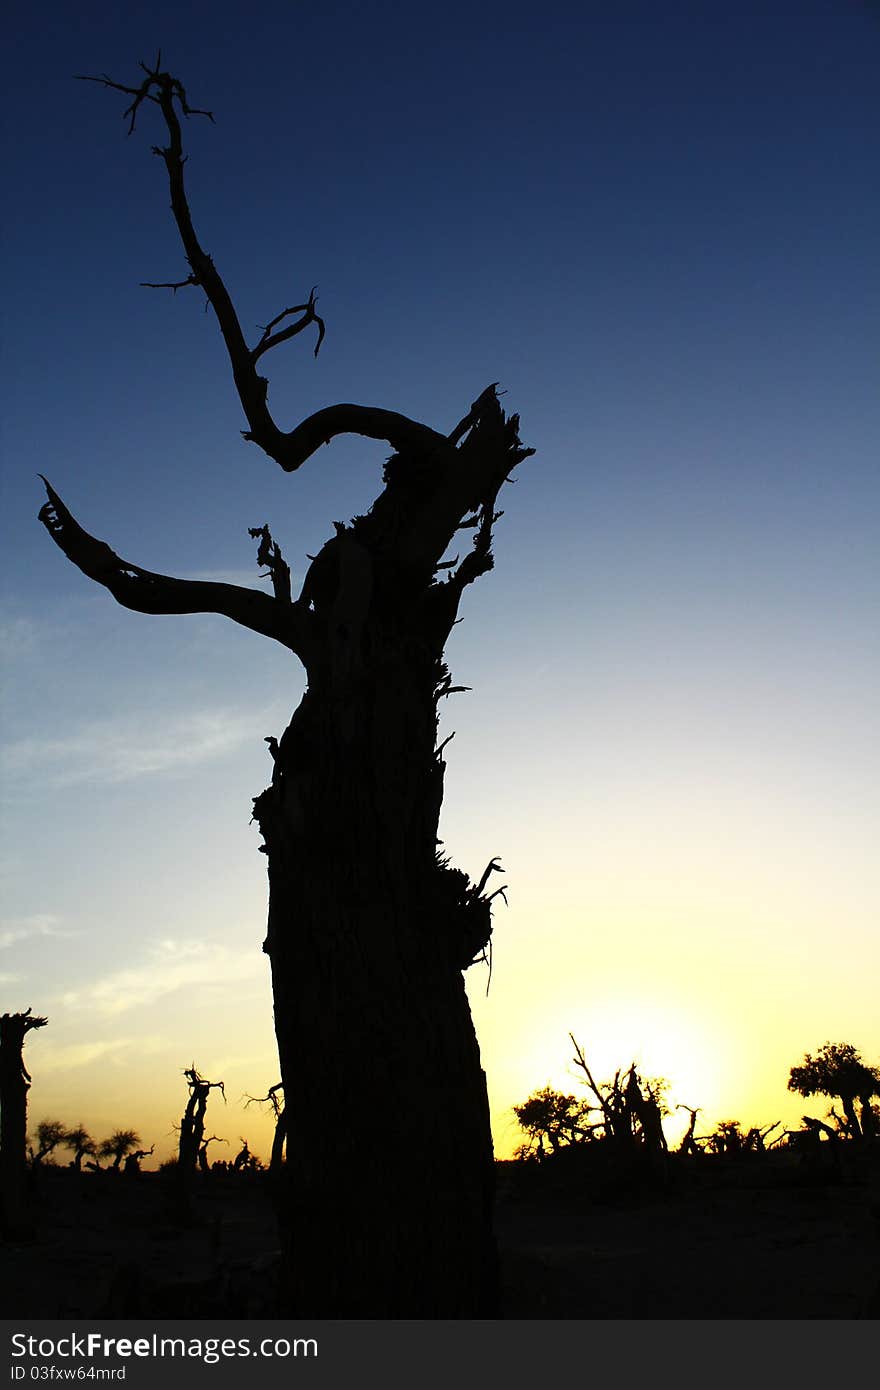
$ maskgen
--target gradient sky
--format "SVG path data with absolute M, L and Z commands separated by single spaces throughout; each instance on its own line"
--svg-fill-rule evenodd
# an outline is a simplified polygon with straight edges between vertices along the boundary
M 868 1060 L 880 1060 L 878 894 L 878 196 L 877 9 L 856 3 L 469 5 L 160 3 L 19 8 L 7 72 L 3 521 L 2 896 L 0 1008 L 48 1013 L 51 1025 L 28 1039 L 32 1117 L 82 1121 L 99 1136 L 132 1125 L 163 1155 L 185 1100 L 184 1066 L 227 1081 L 228 1107 L 212 1099 L 208 1129 L 266 1152 L 269 1125 L 240 1102 L 278 1080 L 264 935 L 267 882 L 250 802 L 271 776 L 264 736 L 281 733 L 303 687 L 300 667 L 283 649 L 217 617 L 151 618 L 126 612 L 68 563 L 36 520 L 45 472 L 81 523 L 128 559 L 154 570 L 260 585 L 247 528 L 268 522 L 300 581 L 310 553 L 377 494 L 386 445 L 341 439 L 291 477 L 238 435 L 244 424 L 215 322 L 195 289 L 173 296 L 138 284 L 185 277 L 150 110 L 126 140 L 122 97 L 71 75 L 106 72 L 128 84 L 155 50 L 217 123 L 188 122 L 189 188 L 196 225 L 235 298 L 243 324 L 255 329 L 317 284 L 328 335 L 317 362 L 302 338 L 271 356 L 271 406 L 282 428 L 337 399 L 385 405 L 448 431 L 488 382 L 499 380 L 535 454 L 504 492 L 495 571 L 470 589 L 447 653 L 456 681 L 474 689 L 447 702 L 441 737 L 452 732 L 441 833 L 455 861 L 474 875 L 500 855 L 510 903 L 497 911 L 492 981 L 476 966 L 468 976 L 501 1157 L 518 1141 L 510 1107 L 547 1082 L 572 1090 L 570 1029 L 602 1077 L 631 1062 L 670 1079 L 672 1101 L 705 1108 L 704 1121 L 794 1122 L 807 1106 L 785 1092 L 789 1066 L 827 1039 L 853 1041 Z

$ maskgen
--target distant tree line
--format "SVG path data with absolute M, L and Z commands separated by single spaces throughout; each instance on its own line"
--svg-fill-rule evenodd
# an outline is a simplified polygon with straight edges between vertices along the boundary
M 671 1084 L 664 1078 L 641 1077 L 634 1064 L 617 1070 L 610 1081 L 596 1082 L 582 1047 L 569 1035 L 575 1050 L 574 1061 L 587 1094 L 565 1093 L 547 1085 L 532 1094 L 512 1110 L 526 1137 L 514 1155 L 523 1160 L 543 1158 L 575 1146 L 600 1144 L 618 1155 L 640 1153 L 657 1157 L 669 1150 L 662 1119 L 672 1113 L 666 1099 Z M 744 1128 L 736 1118 L 720 1121 L 711 1132 L 697 1134 L 697 1117 L 702 1108 L 679 1104 L 691 1118 L 676 1150 L 682 1155 L 733 1155 L 762 1153 L 779 1145 L 800 1149 L 825 1141 L 864 1142 L 876 1139 L 880 1131 L 880 1109 L 873 1098 L 880 1096 L 880 1068 L 866 1064 L 852 1043 L 825 1043 L 815 1055 L 805 1054 L 803 1062 L 790 1068 L 787 1089 L 808 1098 L 821 1094 L 835 1102 L 824 1119 L 805 1115 L 800 1130 L 782 1130 L 780 1121 Z

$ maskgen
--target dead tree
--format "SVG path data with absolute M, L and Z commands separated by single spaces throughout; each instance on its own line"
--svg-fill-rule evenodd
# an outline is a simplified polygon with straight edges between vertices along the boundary
M 139 1175 L 141 1171 L 141 1163 L 143 1159 L 153 1154 L 155 1145 L 151 1145 L 149 1150 L 137 1149 L 126 1154 L 124 1162 L 123 1172 L 125 1176 L 130 1177 Z
M 228 1140 L 215 1135 L 211 1135 L 204 1138 L 199 1145 L 197 1157 L 197 1164 L 199 1172 L 206 1175 L 210 1170 L 208 1160 L 208 1148 L 211 1142 L 220 1142 L 228 1144 Z
M 190 1175 L 195 1172 L 203 1142 L 207 1145 L 203 1138 L 207 1105 L 211 1089 L 219 1089 L 225 1101 L 225 1087 L 222 1081 L 212 1082 L 201 1076 L 193 1064 L 183 1072 L 190 1090 L 184 1114 L 180 1122 L 179 1133 L 178 1169 L 181 1174 Z
M 247 1172 L 257 1165 L 257 1161 L 254 1155 L 250 1153 L 248 1142 L 246 1138 L 240 1137 L 242 1147 L 233 1160 L 232 1169 L 234 1173 Z
M 632 1092 L 623 1078 L 631 1078 L 635 1073 L 634 1063 L 626 1073 L 619 1068 L 610 1082 L 597 1083 L 592 1074 L 583 1049 L 570 1032 L 570 1038 L 575 1050 L 574 1064 L 582 1071 L 585 1083 L 596 1098 L 603 1118 L 604 1138 L 622 1152 L 633 1147 L 636 1136 L 636 1117 L 632 1105 Z
M 274 764 L 271 783 L 253 802 L 268 861 L 270 896 L 267 937 L 288 1134 L 288 1159 L 279 1210 L 291 1311 L 328 1317 L 493 1316 L 497 1310 L 497 1264 L 492 1230 L 493 1156 L 485 1080 L 462 973 L 486 954 L 491 931 L 490 870 L 475 883 L 437 852 L 445 764 L 437 737 L 439 700 L 455 691 L 443 654 L 465 588 L 493 567 L 492 542 L 500 488 L 531 451 L 520 443 L 517 416 L 505 416 L 494 384 L 483 390 L 454 427 L 437 429 L 382 406 L 331 404 L 284 431 L 271 414 L 261 359 L 310 327 L 324 337 L 314 294 L 273 314 L 254 342 L 247 341 L 226 282 L 195 231 L 185 183 L 181 118 L 197 115 L 183 86 L 156 61 L 137 86 L 92 78 L 127 97 L 129 131 L 146 108 L 156 108 L 168 135 L 160 149 L 189 273 L 174 287 L 199 286 L 215 313 L 251 441 L 290 474 L 338 435 L 353 434 L 389 444 L 380 492 L 367 513 L 341 524 L 312 560 L 297 598 L 292 598 L 287 567 L 266 525 L 255 527 L 273 592 L 161 576 L 122 558 L 82 529 L 51 485 L 40 515 L 53 540 L 74 564 L 132 611 L 154 614 L 217 612 L 286 647 L 306 669 L 307 689 L 281 738 L 268 738 Z M 473 539 L 462 558 L 453 550 L 462 532 Z M 383 1134 L 383 1144 L 363 1145 L 369 1132 Z
M 633 1063 L 628 1073 L 624 1092 L 626 1108 L 632 1131 L 648 1152 L 655 1156 L 661 1156 L 669 1150 L 662 1126 L 662 1113 L 659 1096 L 660 1088 L 640 1078 Z
M 33 1015 L 30 1006 L 24 1013 L 0 1015 L 0 1200 L 2 1204 L 2 1228 L 5 1233 L 13 1235 L 27 1229 L 26 1202 L 27 1141 L 27 1095 L 32 1079 L 23 1061 L 23 1049 L 26 1033 L 47 1025 L 47 1018 Z
M 781 1124 L 780 1120 L 767 1125 L 751 1127 L 745 1137 L 745 1150 L 757 1154 L 764 1154 L 768 1148 L 766 1141 L 770 1133 Z
M 682 1108 L 689 1112 L 690 1118 L 689 1125 L 679 1144 L 677 1152 L 683 1155 L 695 1155 L 701 1152 L 700 1148 L 695 1139 L 696 1118 L 701 1107 L 693 1108 L 681 1103 L 675 1109 Z
M 272 1086 L 264 1097 L 248 1097 L 245 1108 L 252 1103 L 263 1104 L 267 1103 L 271 1106 L 275 1121 L 269 1167 L 269 1171 L 273 1178 L 279 1176 L 284 1159 L 284 1151 L 287 1134 L 287 1119 L 283 1104 L 278 1095 L 283 1091 L 283 1083 L 279 1082 Z

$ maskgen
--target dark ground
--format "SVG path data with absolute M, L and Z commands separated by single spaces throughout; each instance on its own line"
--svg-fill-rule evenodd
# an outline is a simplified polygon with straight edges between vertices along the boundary
M 838 1169 L 825 1162 L 806 1165 L 791 1154 L 668 1163 L 666 1173 L 650 1178 L 588 1171 L 580 1156 L 538 1166 L 499 1162 L 497 1227 L 503 1270 L 505 1316 L 511 1319 L 718 1318 L 848 1319 L 880 1316 L 880 1153 L 852 1153 Z M 274 1285 L 279 1260 L 272 1208 L 264 1180 L 214 1175 L 197 1189 L 193 1224 L 185 1228 L 171 1219 L 167 1178 L 150 1172 L 135 1178 L 47 1169 L 34 1196 L 38 1217 L 34 1240 L 0 1245 L 0 1305 L 3 1317 L 274 1317 Z

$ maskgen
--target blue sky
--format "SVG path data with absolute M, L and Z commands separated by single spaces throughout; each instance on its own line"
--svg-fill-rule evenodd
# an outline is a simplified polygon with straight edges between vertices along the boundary
M 828 1037 L 850 1039 L 876 1060 L 878 447 L 877 13 L 866 4 L 743 6 L 458 5 L 437 12 L 396 5 L 49 6 L 17 17 L 4 156 L 14 199 L 6 231 L 3 512 L 3 1008 L 32 1005 L 53 1023 L 33 1039 L 33 1113 L 158 1130 L 179 1111 L 180 1070 L 191 1061 L 233 1077 L 230 1094 L 264 1089 L 276 1079 L 262 937 L 266 886 L 249 804 L 270 775 L 263 736 L 282 731 L 302 684 L 287 653 L 214 617 L 152 619 L 124 612 L 66 562 L 35 519 L 45 472 L 83 525 L 128 559 L 155 570 L 259 584 L 248 527 L 269 522 L 297 576 L 332 528 L 376 495 L 384 445 L 341 439 L 290 478 L 248 444 L 219 335 L 196 290 L 172 296 L 138 284 L 185 276 L 149 111 L 127 140 L 122 97 L 71 75 L 106 72 L 127 83 L 155 50 L 217 120 L 187 123 L 189 189 L 197 228 L 252 330 L 317 284 L 329 331 L 317 362 L 302 339 L 272 355 L 270 403 L 282 428 L 337 399 L 384 405 L 449 430 L 488 381 L 499 380 L 535 454 L 505 493 L 495 572 L 473 587 L 448 652 L 456 678 L 474 690 L 450 702 L 445 838 L 456 859 L 473 872 L 498 853 L 508 870 L 510 908 L 498 915 L 493 988 L 472 984 L 500 1151 L 510 1144 L 509 1106 L 549 1079 L 563 1085 L 570 1027 L 605 1070 L 638 1058 L 712 1113 L 769 1121 L 786 1105 L 787 1066 Z M 140 1121 L 131 1080 L 160 1096 Z

